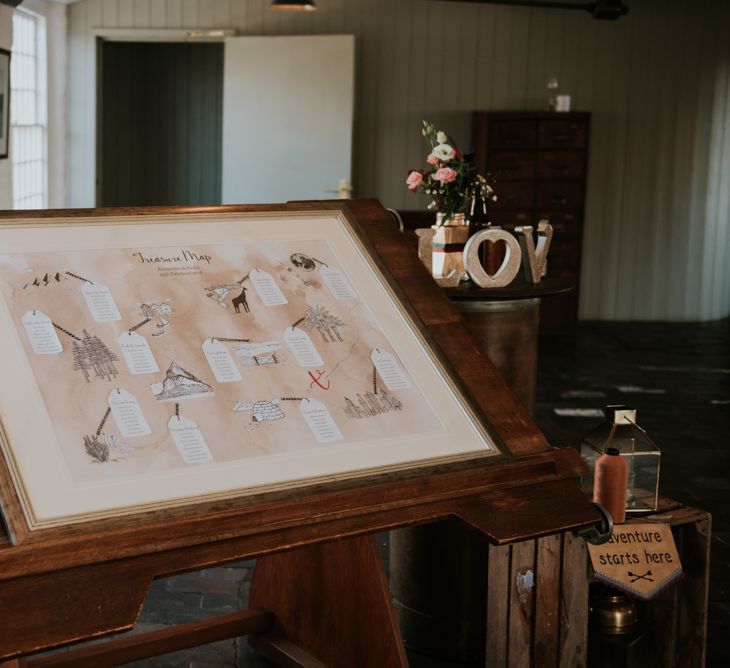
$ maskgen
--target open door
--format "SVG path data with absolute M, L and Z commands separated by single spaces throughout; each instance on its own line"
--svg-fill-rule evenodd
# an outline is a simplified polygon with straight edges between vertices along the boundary
M 306 199 L 337 198 L 337 185 L 342 181 L 350 182 L 354 93 L 354 35 L 320 36 L 243 37 L 226 39 L 224 62 L 222 203 L 256 203 Z

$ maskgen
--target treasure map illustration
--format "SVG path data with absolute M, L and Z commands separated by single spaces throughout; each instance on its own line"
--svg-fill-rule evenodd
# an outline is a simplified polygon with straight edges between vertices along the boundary
M 326 240 L 292 241 L 19 253 L 0 263 L 0 288 L 73 482 L 82 483 L 141 475 L 335 446 L 344 450 L 375 439 L 391 439 L 397 448 L 398 438 L 445 431 L 436 407 L 431 405 L 361 296 L 359 288 Z

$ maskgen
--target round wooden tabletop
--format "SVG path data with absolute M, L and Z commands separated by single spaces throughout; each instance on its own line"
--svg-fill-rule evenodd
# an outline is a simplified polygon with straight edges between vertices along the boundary
M 526 282 L 521 274 L 509 286 L 498 288 L 480 288 L 472 281 L 465 282 L 456 287 L 445 288 L 446 295 L 453 301 L 504 301 L 540 298 L 570 292 L 576 288 L 576 284 L 573 278 L 545 276 L 539 284 L 531 284 Z

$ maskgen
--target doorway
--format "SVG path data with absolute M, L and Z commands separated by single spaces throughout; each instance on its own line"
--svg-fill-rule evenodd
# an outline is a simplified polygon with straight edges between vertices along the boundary
M 221 202 L 223 69 L 224 47 L 222 43 L 174 43 L 101 41 L 99 132 L 99 206 L 209 205 Z

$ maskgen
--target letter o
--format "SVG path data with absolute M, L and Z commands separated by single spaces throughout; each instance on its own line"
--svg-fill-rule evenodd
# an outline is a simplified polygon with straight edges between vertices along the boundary
M 504 229 L 487 229 L 479 232 L 469 239 L 464 250 L 464 262 L 466 270 L 471 278 L 479 287 L 486 288 L 504 287 L 512 282 L 519 272 L 522 260 L 522 255 L 519 243 L 515 237 Z M 483 242 L 496 242 L 502 240 L 506 245 L 506 252 L 505 257 L 501 265 L 494 275 L 488 274 L 483 267 L 479 258 L 479 248 Z

